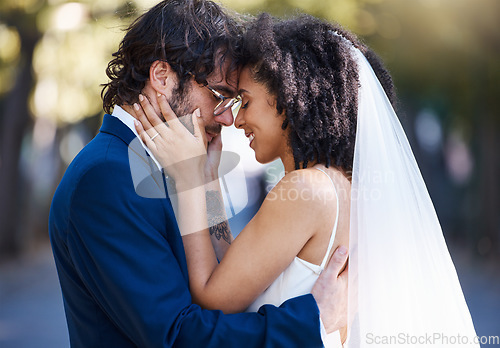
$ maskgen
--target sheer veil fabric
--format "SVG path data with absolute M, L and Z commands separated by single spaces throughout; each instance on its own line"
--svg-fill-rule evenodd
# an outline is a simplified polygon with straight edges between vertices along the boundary
M 344 43 L 349 46 L 358 66 L 360 83 L 356 142 L 352 178 L 350 232 L 349 285 L 349 332 L 345 347 L 406 347 L 410 346 L 427 347 L 480 347 L 474 340 L 476 335 L 472 320 L 432 202 L 403 129 L 393 108 L 373 70 L 364 55 L 344 38 Z

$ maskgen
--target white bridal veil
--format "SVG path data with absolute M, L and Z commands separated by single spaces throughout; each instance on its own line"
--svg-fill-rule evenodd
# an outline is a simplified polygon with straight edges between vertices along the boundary
M 352 178 L 350 234 L 349 289 L 349 314 L 350 330 L 345 347 L 479 347 L 470 314 L 433 205 L 403 129 L 382 87 L 369 63 L 362 53 L 346 40 L 358 64 L 360 81 L 357 130 Z

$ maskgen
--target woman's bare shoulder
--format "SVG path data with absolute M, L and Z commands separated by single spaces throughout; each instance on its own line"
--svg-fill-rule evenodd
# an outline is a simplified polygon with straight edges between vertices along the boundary
M 332 184 L 327 175 L 314 168 L 306 168 L 292 171 L 286 174 L 268 194 L 265 201 L 277 202 L 279 204 L 289 205 L 293 204 L 296 209 L 306 206 L 309 208 L 313 207 L 331 209 L 332 198 L 335 198 Z

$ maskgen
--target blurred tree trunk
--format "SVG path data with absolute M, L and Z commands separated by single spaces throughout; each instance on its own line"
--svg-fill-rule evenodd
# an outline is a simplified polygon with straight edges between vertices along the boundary
M 32 64 L 34 49 L 41 35 L 36 27 L 35 17 L 22 13 L 16 13 L 2 18 L 5 22 L 17 26 L 21 41 L 21 56 L 17 68 L 18 72 L 14 87 L 9 93 L 3 105 L 3 113 L 0 142 L 0 257 L 5 258 L 21 251 L 22 245 L 18 237 L 18 225 L 23 213 L 19 203 L 20 198 L 18 192 L 22 182 L 19 164 L 21 145 L 25 132 L 31 122 L 29 114 L 28 101 L 34 78 L 32 68 Z
M 498 194 L 500 192 L 498 178 L 498 157 L 498 134 L 493 123 L 491 121 L 482 126 L 481 139 L 482 165 L 481 171 L 482 175 L 481 181 L 482 187 L 482 210 L 481 215 L 483 219 L 482 223 L 484 231 L 484 236 L 488 238 L 491 246 L 489 252 L 495 255 L 498 251 L 499 218 L 498 214 L 500 210 Z M 489 120 L 494 119 L 494 116 L 490 116 Z
M 498 152 L 500 147 L 500 142 L 498 137 L 500 133 L 500 123 L 497 106 L 494 84 L 493 78 L 488 75 L 489 83 L 484 83 L 483 94 L 485 109 L 485 115 L 478 120 L 479 154 L 479 176 L 477 179 L 480 183 L 480 206 L 477 236 L 476 241 L 483 241 L 478 249 L 483 249 L 481 253 L 486 256 L 496 256 L 500 251 L 499 238 L 500 240 L 500 220 L 499 216 L 500 208 L 500 186 L 498 174 L 500 173 L 500 157 Z

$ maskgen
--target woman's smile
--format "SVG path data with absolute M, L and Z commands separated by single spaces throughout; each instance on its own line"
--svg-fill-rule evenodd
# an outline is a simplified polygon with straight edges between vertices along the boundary
M 252 132 L 246 132 L 245 134 L 246 136 L 249 140 L 249 145 L 251 148 L 251 145 L 255 137 L 254 133 Z

